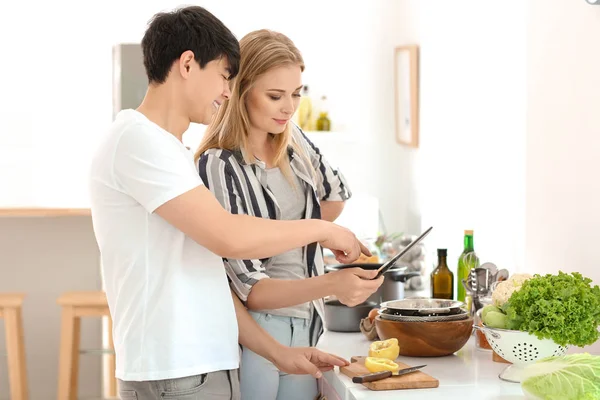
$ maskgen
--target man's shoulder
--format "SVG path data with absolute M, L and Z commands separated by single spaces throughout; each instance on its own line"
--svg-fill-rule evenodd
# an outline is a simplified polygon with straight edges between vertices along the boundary
M 115 153 L 123 151 L 127 153 L 131 152 L 137 145 L 143 143 L 148 144 L 147 138 L 151 136 L 147 133 L 152 129 L 140 122 L 132 121 L 113 121 L 111 125 L 107 128 L 103 137 L 96 147 L 93 154 L 93 163 L 114 161 Z
M 154 127 L 149 122 L 139 118 L 131 117 L 124 117 L 120 114 L 107 128 L 102 138 L 98 143 L 92 154 L 91 163 L 91 175 L 112 175 L 116 164 L 134 154 L 144 158 L 155 160 L 160 160 L 162 155 L 168 152 L 172 152 L 177 149 L 173 144 L 171 139 L 162 134 Z

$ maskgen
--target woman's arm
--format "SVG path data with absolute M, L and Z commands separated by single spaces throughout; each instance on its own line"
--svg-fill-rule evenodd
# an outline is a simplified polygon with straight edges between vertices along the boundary
M 326 200 L 321 202 L 321 219 L 331 222 L 335 221 L 343 211 L 345 205 L 345 201 L 328 201 Z
M 302 147 L 309 157 L 312 167 L 315 172 L 315 182 L 317 190 L 317 195 L 320 200 L 321 212 L 321 219 L 331 222 L 335 221 L 343 211 L 346 200 L 352 196 L 350 189 L 343 175 L 339 170 L 332 167 L 320 151 L 306 136 L 299 127 L 294 126 L 294 137 L 297 143 Z
M 377 274 L 377 270 L 364 270 L 360 268 L 349 268 L 319 276 L 297 280 L 267 279 L 262 279 L 253 286 L 247 298 L 247 307 L 252 310 L 262 310 L 277 309 L 301 304 L 331 295 L 335 296 L 345 305 L 354 306 L 363 302 L 380 287 L 383 281 L 382 277 L 376 280 L 372 280 Z

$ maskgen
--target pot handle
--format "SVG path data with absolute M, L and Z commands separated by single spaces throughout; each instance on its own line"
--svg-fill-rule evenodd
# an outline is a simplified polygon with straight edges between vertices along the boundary
M 409 279 L 417 276 L 421 276 L 419 272 L 413 271 L 415 272 L 410 272 L 402 273 L 397 275 L 391 274 L 390 278 L 394 281 L 403 283 L 407 281 Z

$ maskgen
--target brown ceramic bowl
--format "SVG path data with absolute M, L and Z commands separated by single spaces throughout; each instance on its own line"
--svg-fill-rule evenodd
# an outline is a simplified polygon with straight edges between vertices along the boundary
M 376 330 L 380 339 L 385 340 L 393 338 L 397 338 L 400 346 L 400 355 L 411 357 L 434 357 L 450 355 L 459 350 L 466 344 L 472 334 L 473 324 L 473 318 L 456 321 L 432 322 L 405 322 L 385 320 L 378 316 L 375 319 Z

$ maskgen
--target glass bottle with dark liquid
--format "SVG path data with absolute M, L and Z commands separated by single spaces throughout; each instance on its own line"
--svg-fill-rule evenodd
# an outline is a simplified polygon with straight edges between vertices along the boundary
M 437 249 L 438 259 L 438 266 L 431 274 L 431 294 L 432 298 L 453 300 L 454 296 L 454 276 L 447 265 L 447 249 Z

